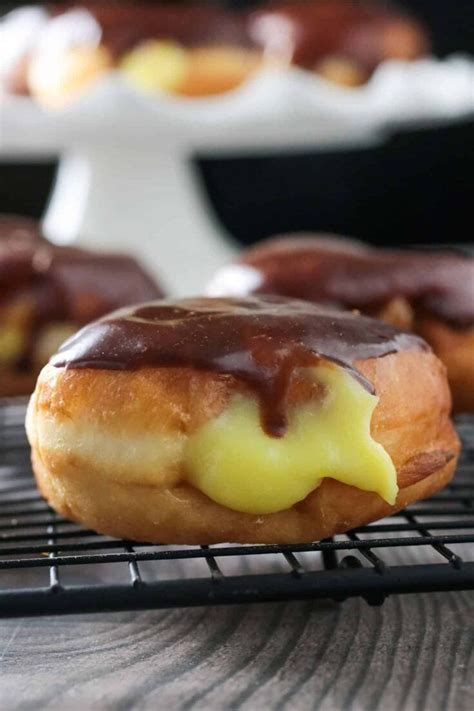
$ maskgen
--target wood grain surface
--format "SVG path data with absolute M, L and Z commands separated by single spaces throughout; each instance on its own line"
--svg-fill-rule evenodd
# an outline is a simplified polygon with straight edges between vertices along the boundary
M 356 598 L 341 604 L 315 602 L 190 609 L 0 621 L 0 708 L 4 711 L 11 709 L 221 709 L 323 709 L 461 711 L 472 708 L 474 663 L 474 592 L 392 597 L 381 608 L 372 608 Z

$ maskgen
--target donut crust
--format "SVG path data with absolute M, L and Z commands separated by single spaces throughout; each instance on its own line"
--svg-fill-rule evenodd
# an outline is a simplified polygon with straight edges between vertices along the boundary
M 443 365 L 432 352 L 407 351 L 357 362 L 355 367 L 372 382 L 380 399 L 372 418 L 372 437 L 386 448 L 397 469 L 399 492 L 395 506 L 390 506 L 379 496 L 328 478 L 304 500 L 284 511 L 263 515 L 244 514 L 216 503 L 185 481 L 179 460 L 157 470 L 150 467 L 140 444 L 142 436 L 185 435 L 219 414 L 235 391 L 246 392 L 245 386 L 233 377 L 189 368 L 145 368 L 135 371 L 119 371 L 44 367 L 29 406 L 27 429 L 32 449 L 33 468 L 41 493 L 60 514 L 98 532 L 122 538 L 160 543 L 193 544 L 213 544 L 223 542 L 258 543 L 300 543 L 321 539 L 386 516 L 441 489 L 452 478 L 461 445 L 449 417 L 451 402 Z M 92 452 L 79 448 L 74 435 L 53 435 L 61 428 L 77 427 L 95 439 Z M 108 440 L 121 443 L 116 459 L 95 455 Z M 297 382 L 289 390 L 290 403 L 306 397 Z
M 417 319 L 416 332 L 424 338 L 431 346 L 438 357 L 442 360 L 446 367 L 453 400 L 453 408 L 455 412 L 474 412 L 474 327 L 462 329 L 456 329 L 438 319 L 425 317 Z
M 447 368 L 447 376 L 451 391 L 454 413 L 474 412 L 474 327 L 460 328 L 455 328 L 438 318 L 422 314 L 417 314 L 407 300 L 403 298 L 394 298 L 374 315 L 384 321 L 403 330 L 414 331 L 428 342 L 433 350 Z

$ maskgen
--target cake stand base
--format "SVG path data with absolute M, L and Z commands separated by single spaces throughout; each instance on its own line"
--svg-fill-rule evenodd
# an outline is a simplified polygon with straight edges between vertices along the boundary
M 148 147 L 129 149 L 125 146 L 101 147 L 66 153 L 62 156 L 53 193 L 43 222 L 45 234 L 57 244 L 71 244 L 88 248 L 127 252 L 136 257 L 160 282 L 168 293 L 179 296 L 199 294 L 215 270 L 234 257 L 238 248 L 218 225 L 194 168 L 187 156 L 174 149 L 166 152 Z

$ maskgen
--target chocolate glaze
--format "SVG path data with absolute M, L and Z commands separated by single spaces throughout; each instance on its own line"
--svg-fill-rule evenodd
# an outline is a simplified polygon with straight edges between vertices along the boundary
M 277 294 L 345 308 L 374 312 L 395 297 L 405 297 L 417 312 L 430 314 L 459 328 L 474 326 L 474 259 L 454 252 L 425 252 L 372 249 L 356 242 L 335 237 L 298 237 L 294 238 L 273 238 L 248 251 L 241 260 L 241 264 L 251 267 L 254 278 L 247 288 L 245 270 L 241 276 L 241 287 L 231 292 L 245 295 L 249 292 Z M 224 267 L 219 280 L 225 284 L 220 292 L 210 292 L 225 295 L 226 272 Z
M 79 249 L 52 245 L 44 239 L 36 222 L 22 218 L 10 217 L 0 217 L 0 316 L 19 303 L 27 303 L 29 313 L 25 316 L 32 341 L 38 329 L 47 322 L 66 322 L 81 326 L 111 310 L 128 304 L 162 296 L 160 291 L 151 279 L 132 258 L 124 255 L 95 253 Z M 27 358 L 28 354 L 23 354 L 22 365 Z
M 21 242 L 28 245 L 37 243 L 40 241 L 45 242 L 44 238 L 42 237 L 38 222 L 32 218 L 14 215 L 0 215 L 0 248 L 10 244 L 18 245 Z
M 96 20 L 102 31 L 102 42 L 111 52 L 114 57 L 118 58 L 142 42 L 152 39 L 170 39 L 187 46 L 193 46 L 215 44 L 227 44 L 246 45 L 250 42 L 243 16 L 214 6 L 201 3 L 185 3 L 177 6 L 168 4 L 152 3 L 138 3 L 124 0 L 115 2 L 73 2 L 49 7 L 54 18 L 68 10 L 86 9 Z M 71 14 L 71 37 L 74 36 L 75 17 Z M 67 28 L 63 26 L 63 32 L 67 32 Z
M 329 360 L 345 368 L 369 390 L 373 388 L 356 369 L 356 361 L 405 350 L 428 349 L 423 340 L 377 321 L 345 312 L 335 311 L 301 301 L 268 296 L 263 298 L 233 299 L 212 299 L 208 298 L 158 301 L 118 311 L 86 327 L 66 342 L 50 361 L 55 367 L 131 370 L 143 367 L 186 366 L 233 376 L 247 384 L 259 397 L 263 428 L 272 436 L 283 436 L 286 426 L 285 406 L 287 392 L 294 371 L 299 368 L 313 366 L 321 359 Z
M 270 2 L 250 13 L 248 21 L 249 35 L 259 44 L 267 49 L 289 53 L 294 63 L 310 69 L 316 68 L 320 61 L 329 56 L 353 60 L 370 74 L 382 60 L 390 57 L 411 59 L 429 52 L 429 42 L 426 32 L 409 14 L 400 12 L 386 5 L 368 0 L 319 0 L 315 1 L 295 0 Z

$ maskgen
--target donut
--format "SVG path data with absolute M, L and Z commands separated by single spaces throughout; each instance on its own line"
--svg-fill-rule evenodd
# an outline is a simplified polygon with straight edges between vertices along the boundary
M 386 59 L 414 59 L 429 52 L 429 40 L 423 27 L 408 14 L 369 0 L 313 0 L 290 2 L 270 2 L 255 10 L 237 12 L 202 3 L 177 4 L 118 2 L 58 3 L 39 8 L 22 8 L 11 13 L 2 21 L 4 39 L 0 48 L 0 81 L 7 91 L 31 95 L 47 107 L 61 108 L 80 97 L 111 69 L 117 69 L 124 79 L 139 89 L 149 92 L 169 92 L 191 97 L 211 95 L 233 90 L 267 64 L 296 64 L 338 84 L 350 87 L 358 86 L 367 81 L 378 65 Z
M 177 6 L 125 2 L 64 4 L 52 9 L 50 19 L 41 30 L 32 50 L 27 71 L 27 83 L 30 93 L 41 103 L 53 108 L 60 108 L 78 98 L 108 71 L 116 68 L 125 80 L 140 89 L 150 92 L 165 91 L 191 96 L 215 94 L 234 89 L 262 65 L 262 52 L 252 47 L 246 31 L 244 18 L 238 14 L 199 3 Z
M 460 446 L 449 416 L 451 403 L 444 367 L 422 339 L 376 320 L 292 299 L 270 296 L 241 299 L 205 298 L 157 301 L 119 310 L 85 327 L 61 347 L 41 372 L 27 412 L 27 430 L 32 449 L 32 463 L 39 488 L 52 507 L 62 515 L 101 533 L 133 540 L 175 544 L 254 543 L 299 543 L 325 538 L 392 513 L 439 490 L 452 478 Z
M 293 297 L 343 308 L 355 309 L 406 330 L 412 330 L 425 338 L 446 366 L 456 411 L 474 411 L 474 258 L 457 252 L 375 249 L 354 240 L 325 235 L 296 235 L 271 238 L 248 250 L 237 264 L 226 266 L 214 276 L 206 291 L 213 296 L 240 296 L 265 293 Z
M 147 92 L 167 91 L 190 97 L 208 96 L 227 92 L 236 88 L 262 67 L 262 53 L 243 47 L 235 47 L 224 45 L 186 48 L 175 42 L 163 40 L 151 40 L 141 44 L 135 49 L 125 55 L 119 66 L 125 78 L 133 85 Z
M 89 321 L 103 315 L 112 309 L 148 299 L 162 296 L 162 292 L 136 262 L 128 256 L 116 254 L 101 254 L 74 248 L 54 246 L 44 238 L 36 221 L 14 216 L 0 216 L 0 379 L 0 396 L 29 394 L 33 391 L 39 371 L 64 340 Z
M 408 13 L 371 0 L 282 0 L 268 3 L 250 13 L 248 20 L 249 35 L 268 54 L 278 57 L 286 57 L 297 65 L 314 72 L 335 83 L 347 86 L 357 86 L 367 81 L 380 63 L 388 59 L 413 60 L 428 53 L 430 45 L 428 36 L 423 26 Z

